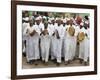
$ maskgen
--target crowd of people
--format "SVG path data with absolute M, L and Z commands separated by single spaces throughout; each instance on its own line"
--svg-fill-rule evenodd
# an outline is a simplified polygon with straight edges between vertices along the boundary
M 82 17 L 78 15 L 78 16 L 67 18 L 69 17 L 62 17 L 64 18 L 56 17 L 48 17 L 48 18 L 44 15 L 37 14 L 39 15 L 35 16 L 28 16 L 27 14 L 22 17 L 22 45 L 23 53 L 27 54 L 26 55 L 27 63 L 32 64 L 38 65 L 37 61 L 40 60 L 46 64 L 48 64 L 49 59 L 50 60 L 54 62 L 59 66 L 62 62 L 62 57 L 64 60 L 65 65 L 69 64 L 72 61 L 76 59 L 79 59 L 80 63 L 84 63 L 86 66 L 89 59 L 89 50 L 90 44 L 89 46 L 90 33 L 89 16 L 85 15 L 87 16 Z M 80 34 L 83 33 L 83 35 Z M 76 48 L 79 47 L 79 49 Z

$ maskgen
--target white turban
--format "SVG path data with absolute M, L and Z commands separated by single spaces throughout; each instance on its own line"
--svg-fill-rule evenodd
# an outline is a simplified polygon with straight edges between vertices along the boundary
M 29 17 L 25 17 L 27 18 L 23 18 L 23 20 L 28 21 L 29 21 Z

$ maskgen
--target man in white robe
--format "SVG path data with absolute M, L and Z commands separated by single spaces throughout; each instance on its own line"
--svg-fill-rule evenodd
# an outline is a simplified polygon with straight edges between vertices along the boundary
M 63 32 L 63 25 L 61 24 L 61 20 L 59 18 L 58 23 L 55 27 L 55 32 L 52 44 L 52 48 L 53 48 L 52 52 L 52 56 L 51 57 L 55 59 L 56 59 L 56 60 L 58 67 L 61 63 L 62 51 L 62 46 Z
M 56 39 L 54 35 L 55 31 L 55 22 L 54 18 L 50 18 L 49 22 L 48 20 L 49 25 L 48 23 L 49 34 L 51 38 L 50 47 L 50 52 L 51 60 L 54 60 L 54 55 L 53 57 L 54 49 L 55 39 Z
M 55 22 L 54 24 L 50 21 L 52 20 L 48 20 L 48 24 L 49 34 L 51 37 L 54 32 L 55 30 Z
M 26 44 L 26 52 L 27 56 L 26 54 L 27 58 L 27 62 L 33 62 L 33 60 L 36 66 L 37 64 L 37 60 L 40 59 L 39 45 L 39 40 L 41 31 L 41 27 L 39 26 L 40 22 L 39 23 L 39 18 L 36 18 L 36 24 L 31 27 L 28 27 L 26 30 L 27 39 Z M 30 34 L 33 33 L 33 34 L 31 37 Z
M 41 21 L 41 18 L 39 17 L 38 16 L 35 20 L 36 22 L 34 26 L 37 26 L 40 31 L 40 34 L 44 29 L 44 25 Z
M 80 28 L 80 26 L 79 25 L 75 25 L 75 32 L 76 36 L 75 34 L 76 38 L 76 48 L 75 55 L 74 59 L 78 59 L 79 53 L 79 44 L 77 40 L 79 40 L 77 38 Z
M 46 64 L 47 64 L 49 57 L 50 43 L 50 34 L 49 36 L 50 31 L 48 27 L 48 24 L 46 22 L 44 25 L 45 29 L 42 31 L 40 39 L 41 39 L 40 42 L 41 51 L 42 61 Z
M 85 36 L 84 40 L 79 43 L 79 56 L 81 64 L 83 61 L 85 66 L 86 64 L 87 66 L 87 63 L 89 55 L 89 45 L 90 47 L 89 42 L 89 34 L 87 30 L 88 29 L 86 29 L 83 27 L 82 27 L 79 32 L 84 32 Z
M 65 65 L 66 65 L 71 61 L 73 60 L 75 56 L 76 47 L 77 39 L 76 41 L 77 37 L 77 30 L 75 25 L 73 25 L 73 21 L 71 19 L 69 22 L 69 26 L 68 24 L 65 28 L 64 42 L 64 55 Z M 69 35 L 69 32 L 68 31 L 70 26 L 72 26 L 75 30 L 75 32 L 73 36 Z

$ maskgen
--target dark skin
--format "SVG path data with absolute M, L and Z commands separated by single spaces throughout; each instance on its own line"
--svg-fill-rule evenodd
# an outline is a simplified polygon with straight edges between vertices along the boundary
M 57 35 L 56 33 L 57 39 L 61 39 L 60 38 L 58 31 L 57 30 Z
M 60 38 L 58 31 L 56 31 L 56 32 L 57 39 L 61 39 Z M 58 28 L 62 23 L 62 21 L 60 20 L 58 20 Z
M 54 25 L 55 24 L 55 20 L 53 20 L 50 22 Z M 51 35 L 54 36 L 56 34 L 54 33 Z
M 69 20 L 65 23 L 68 25 L 69 25 Z
M 36 32 L 34 29 L 33 32 L 30 33 L 30 36 L 33 36 Z
M 54 36 L 56 34 L 54 33 L 51 35 Z
M 60 20 L 58 20 L 58 25 L 59 27 L 62 23 L 62 21 Z
M 55 20 L 53 20 L 51 21 L 53 25 L 55 24 Z
M 40 24 L 40 20 L 37 20 L 35 21 L 38 26 Z
M 69 23 L 70 26 L 74 25 L 73 24 L 73 20 L 70 20 Z
M 88 16 L 83 17 L 87 20 L 89 20 Z
M 24 13 L 24 17 L 29 17 L 29 15 L 27 11 Z
M 58 31 L 56 31 L 56 32 L 57 39 L 61 39 L 60 38 Z M 59 27 L 62 23 L 62 22 L 63 21 L 59 20 L 57 22 Z M 53 37 L 55 34 L 56 33 L 53 33 Z
M 88 27 L 86 26 L 83 27 L 87 30 Z M 84 34 L 87 36 L 88 36 L 86 33 Z
M 80 25 L 80 29 L 84 27 Z

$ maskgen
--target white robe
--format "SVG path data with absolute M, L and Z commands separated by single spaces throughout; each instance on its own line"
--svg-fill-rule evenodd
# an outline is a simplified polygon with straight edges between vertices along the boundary
M 50 55 L 52 59 L 54 48 L 53 49 L 54 46 L 55 38 L 56 37 L 52 36 L 55 31 L 55 24 L 53 25 L 54 24 L 49 24 L 48 26 L 50 38 L 51 38 L 50 45 Z
M 79 46 L 76 41 L 76 47 L 75 58 L 78 58 L 79 54 Z M 80 26 L 76 25 L 75 32 L 76 39 L 77 41 L 77 37 L 80 29 Z
M 25 43 L 24 44 L 25 40 L 27 40 L 26 32 L 25 31 L 27 30 L 25 30 L 29 25 L 29 23 L 25 23 L 25 21 L 22 25 L 22 51 L 25 52 L 26 52 Z
M 41 52 L 41 56 L 43 61 L 48 62 L 49 56 L 50 44 L 50 37 L 47 33 L 47 35 L 43 35 L 42 33 L 40 40 L 41 40 L 40 43 Z
M 40 59 L 39 46 L 39 37 L 40 31 L 37 26 L 31 26 L 33 27 L 29 27 L 25 30 L 27 30 L 26 36 L 27 34 L 26 47 L 26 53 L 27 61 Z M 35 35 L 31 36 L 28 34 L 31 33 L 33 31 L 34 29 L 37 33 Z
M 74 36 L 70 36 L 68 32 L 68 28 L 71 26 L 69 24 L 68 27 L 67 25 L 65 29 L 67 29 L 67 31 L 65 31 L 64 40 L 64 53 L 65 59 L 64 57 L 65 61 L 72 60 L 75 56 L 76 46 L 77 40 L 77 36 L 76 38 L 77 34 L 77 30 L 76 26 L 72 25 L 73 28 L 74 26 L 75 32 Z
M 58 64 L 59 63 L 61 63 L 62 51 L 62 47 L 63 33 L 63 26 L 61 24 L 58 28 L 57 24 L 55 27 L 55 34 L 56 34 L 56 30 L 57 30 L 60 37 L 60 39 L 57 39 L 56 35 L 54 36 L 52 38 L 52 44 L 51 42 L 52 47 L 52 51 L 51 58 L 54 59 L 54 58 L 57 59 Z
M 79 48 L 79 58 L 85 60 L 83 61 L 87 61 L 89 56 L 89 48 L 90 44 L 89 46 L 89 41 L 88 37 L 85 36 L 85 38 L 81 43 L 80 41 Z M 84 28 L 80 29 L 80 32 L 84 32 L 85 33 L 89 36 L 89 34 L 88 34 L 86 29 Z

